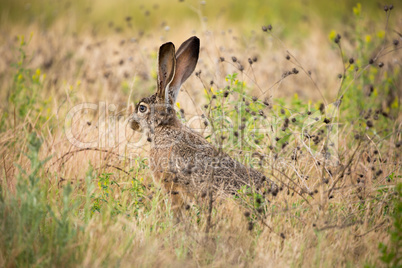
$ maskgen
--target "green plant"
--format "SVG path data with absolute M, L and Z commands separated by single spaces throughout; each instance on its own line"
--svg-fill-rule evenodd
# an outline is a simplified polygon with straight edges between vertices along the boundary
M 38 125 L 41 125 L 51 118 L 50 114 L 49 103 L 51 99 L 43 99 L 41 92 L 46 75 L 41 73 L 39 68 L 34 72 L 31 68 L 27 67 L 27 55 L 25 51 L 26 47 L 29 44 L 25 40 L 24 36 L 20 36 L 20 43 L 18 49 L 19 57 L 18 62 L 12 64 L 16 71 L 13 77 L 13 82 L 9 90 L 9 102 L 13 105 L 9 111 L 3 115 L 0 127 L 5 128 L 4 121 L 7 117 L 9 115 L 14 113 L 13 109 L 16 109 L 16 114 L 18 119 L 23 121 L 29 115 L 33 122 L 38 121 Z
M 71 243 L 79 235 L 80 231 L 72 222 L 71 208 L 74 204 L 71 198 L 72 189 L 69 185 L 65 187 L 61 195 L 61 207 L 60 209 L 51 202 L 47 201 L 50 196 L 46 184 L 42 181 L 43 171 L 43 166 L 50 158 L 49 156 L 42 161 L 39 157 L 39 151 L 43 141 L 34 133 L 30 133 L 28 140 L 28 152 L 27 157 L 30 163 L 29 169 L 25 169 L 18 165 L 19 173 L 15 192 L 10 191 L 2 187 L 0 193 L 0 225 L 1 231 L 0 240 L 2 256 L 8 265 L 27 266 L 38 265 L 43 266 L 54 265 L 58 265 L 75 262 L 80 254 L 80 252 L 69 249 Z
M 395 190 L 393 201 L 392 199 L 393 207 L 392 217 L 393 223 L 391 228 L 389 231 L 390 236 L 390 240 L 388 244 L 380 242 L 379 249 L 382 254 L 380 258 L 382 262 L 386 264 L 387 267 L 400 267 L 402 263 L 401 248 L 402 250 L 402 183 L 398 183 Z

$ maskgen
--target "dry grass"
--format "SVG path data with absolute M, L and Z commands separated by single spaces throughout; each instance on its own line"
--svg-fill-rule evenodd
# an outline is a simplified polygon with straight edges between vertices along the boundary
M 306 148 L 297 128 L 288 130 L 292 135 L 286 148 L 277 143 L 275 150 L 268 149 L 275 136 L 263 138 L 254 151 L 267 156 L 269 166 L 260 169 L 283 188 L 277 196 L 267 195 L 262 202 L 263 211 L 258 211 L 254 199 L 217 198 L 212 209 L 212 227 L 206 235 L 208 204 L 192 203 L 178 222 L 170 206 L 169 197 L 151 177 L 147 164 L 148 145 L 137 147 L 127 143 L 140 140 L 141 134 L 132 133 L 125 123 L 135 101 L 153 92 L 155 84 L 156 50 L 162 42 L 169 40 L 177 44 L 194 34 L 201 38 L 200 60 L 196 69 L 201 75 L 193 75 L 183 87 L 178 100 L 187 120 L 205 112 L 202 106 L 208 102 L 204 89 L 217 91 L 227 86 L 226 76 L 235 72 L 248 88 L 247 96 L 258 96 L 259 100 L 267 99 L 273 107 L 264 111 L 280 118 L 280 109 L 306 115 L 308 110 L 317 111 L 320 103 L 328 104 L 339 100 L 338 88 L 345 89 L 337 75 L 343 72 L 344 65 L 337 49 L 328 39 L 328 34 L 317 29 L 292 49 L 274 32 L 262 32 L 258 26 L 250 33 L 237 26 L 229 30 L 223 19 L 212 29 L 202 21 L 167 30 L 159 26 L 140 35 L 135 29 L 107 33 L 84 30 L 72 34 L 64 18 L 53 23 L 44 30 L 40 23 L 22 25 L 9 23 L 1 28 L 0 67 L 1 105 L 0 163 L 1 169 L 0 266 L 70 266 L 101 267 L 108 266 L 137 267 L 180 266 L 190 267 L 211 266 L 219 267 L 238 266 L 265 267 L 344 267 L 381 266 L 379 243 L 391 245 L 389 231 L 398 212 L 394 212 L 395 188 L 401 182 L 400 147 L 401 143 L 400 88 L 400 45 L 391 53 L 380 58 L 387 66 L 372 74 L 369 63 L 360 62 L 360 68 L 367 70 L 353 80 L 353 86 L 365 91 L 369 82 L 362 81 L 365 74 L 375 76 L 375 87 L 390 87 L 386 95 L 379 95 L 381 108 L 388 111 L 387 117 L 375 122 L 375 130 L 361 123 L 368 110 L 352 108 L 341 114 L 338 137 L 338 165 L 328 166 Z M 10 102 L 10 95 L 17 86 L 13 77 L 17 70 L 9 66 L 19 61 L 20 34 L 31 41 L 23 48 L 27 56 L 25 68 L 41 70 L 35 101 L 28 113 L 21 115 L 18 111 L 19 103 Z M 71 122 L 66 123 L 66 116 L 71 109 L 84 102 L 96 104 L 96 109 L 77 113 Z M 347 41 L 342 37 L 344 53 L 356 59 L 364 58 L 351 40 Z M 70 126 L 76 139 L 87 142 L 96 141 L 98 145 L 76 147 L 65 135 Z M 34 135 L 42 139 L 39 155 L 35 154 Z M 283 78 L 282 73 L 298 67 L 299 74 Z M 27 82 L 22 92 L 29 98 L 33 85 Z M 309 106 L 291 104 L 293 94 Z M 398 29 L 398 22 L 393 21 L 400 12 L 390 19 L 390 29 Z M 241 148 L 226 148 L 230 155 L 237 156 Z M 298 161 L 291 158 L 294 150 L 301 146 Z M 386 71 L 389 78 L 388 84 L 382 84 L 380 77 Z M 379 49 L 367 45 L 364 49 L 374 55 Z M 118 114 L 122 116 L 118 121 L 103 120 Z M 391 42 L 395 35 L 389 31 L 386 41 Z M 391 107 L 393 99 L 397 99 L 397 109 Z M 47 159 L 46 163 L 38 164 L 38 159 Z M 248 58 L 257 59 L 251 66 Z M 35 168 L 37 163 L 38 172 L 30 176 Z M 280 127 L 273 134 L 282 134 Z M 245 70 L 239 70 L 239 61 Z

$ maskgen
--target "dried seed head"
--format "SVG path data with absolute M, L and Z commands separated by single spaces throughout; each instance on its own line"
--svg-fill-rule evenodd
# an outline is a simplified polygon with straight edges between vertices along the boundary
M 276 189 L 272 191 L 272 195 L 275 196 L 277 196 L 278 192 L 278 189 Z
M 248 222 L 248 230 L 251 231 L 252 231 L 254 224 L 252 222 Z
M 233 62 L 237 62 L 237 58 L 234 56 L 232 56 L 232 60 Z
M 350 64 L 353 64 L 354 63 L 354 59 L 352 58 L 350 58 L 349 61 Z
M 336 36 L 334 40 L 334 41 L 337 45 L 339 43 L 340 39 L 339 40 Z
M 381 62 L 378 64 L 379 68 L 381 68 L 385 65 L 383 64 L 385 63 Z
M 322 103 L 320 103 L 319 109 L 322 114 L 325 112 L 325 105 Z
M 399 44 L 399 40 L 395 39 L 393 41 L 393 45 L 396 46 Z
M 286 60 L 290 60 L 290 56 L 288 55 L 286 55 Z
M 244 212 L 244 216 L 247 217 L 251 216 L 250 215 L 250 213 L 251 212 L 248 211 Z
M 219 58 L 220 62 L 224 62 L 225 60 L 225 58 L 223 57 L 221 57 Z

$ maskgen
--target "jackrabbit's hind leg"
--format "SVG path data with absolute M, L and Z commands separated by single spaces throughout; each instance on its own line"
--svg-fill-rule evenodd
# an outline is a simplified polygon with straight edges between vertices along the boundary
M 186 197 L 185 190 L 179 185 L 170 181 L 168 178 L 165 183 L 163 185 L 164 189 L 170 194 L 171 200 L 171 208 L 173 212 L 174 215 L 179 222 L 181 220 L 180 219 L 183 215 L 185 207 L 185 203 Z

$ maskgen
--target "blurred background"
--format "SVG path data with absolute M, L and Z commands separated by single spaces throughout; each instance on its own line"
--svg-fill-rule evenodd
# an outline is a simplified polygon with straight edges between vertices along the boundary
M 308 0 L 294 1 L 266 0 L 236 1 L 232 0 L 212 1 L 177 0 L 160 1 L 154 0 L 149 1 L 143 0 L 130 1 L 122 0 L 108 1 L 104 0 L 62 1 L 40 0 L 35 1 L 15 0 L 5 0 L 0 3 L 2 23 L 3 27 L 13 25 L 25 26 L 35 24 L 42 30 L 48 30 L 58 24 L 62 24 L 65 33 L 81 33 L 86 30 L 102 35 L 106 35 L 118 32 L 127 35 L 136 36 L 140 33 L 145 34 L 164 34 L 165 26 L 170 26 L 174 32 L 187 27 L 197 30 L 220 30 L 235 28 L 243 32 L 249 32 L 253 30 L 259 30 L 262 25 L 269 23 L 276 26 L 283 36 L 305 37 L 315 31 L 326 31 L 340 27 L 350 22 L 352 9 L 359 2 L 350 0 L 330 1 Z M 372 0 L 363 2 L 364 16 L 381 19 L 384 4 L 393 4 Z
M 38 94 L 51 98 L 55 108 L 60 105 L 59 99 L 67 95 L 77 101 L 96 101 L 103 99 L 116 103 L 126 103 L 129 96 L 134 101 L 154 91 L 156 76 L 156 51 L 163 42 L 172 41 L 178 46 L 191 35 L 198 35 L 201 40 L 201 55 L 196 71 L 201 71 L 200 80 L 193 75 L 184 88 L 193 99 L 202 101 L 204 88 L 211 86 L 222 88 L 226 87 L 225 77 L 235 72 L 241 73 L 240 79 L 245 81 L 250 90 L 266 98 L 287 97 L 297 94 L 301 99 L 332 102 L 339 86 L 339 75 L 343 70 L 342 59 L 360 56 L 354 43 L 361 42 L 365 50 L 373 54 L 385 35 L 386 13 L 383 9 L 385 3 L 377 1 L 365 1 L 361 4 L 356 1 L 345 0 L 333 1 L 307 0 L 298 1 L 264 0 L 239 1 L 227 0 L 218 1 L 176 0 L 163 1 L 149 0 L 128 1 L 124 0 L 62 1 L 40 0 L 35 1 L 17 0 L 6 0 L 0 2 L 0 27 L 1 35 L 0 84 L 3 89 L 1 95 L 1 107 L 5 108 L 9 99 L 12 77 L 16 73 L 12 66 L 21 60 L 20 48 L 23 41 L 24 66 L 47 76 L 42 80 L 44 86 Z M 401 12 L 395 8 L 388 27 L 390 40 L 400 38 Z M 297 66 L 302 67 L 301 74 L 282 80 L 283 74 Z M 343 57 L 332 40 L 338 32 L 342 37 Z M 188 96 L 181 94 L 178 100 L 186 105 L 190 102 Z M 262 31 L 269 26 L 273 29 Z

